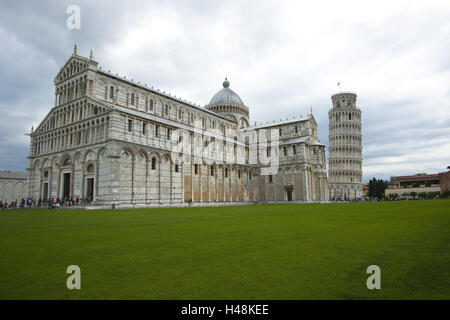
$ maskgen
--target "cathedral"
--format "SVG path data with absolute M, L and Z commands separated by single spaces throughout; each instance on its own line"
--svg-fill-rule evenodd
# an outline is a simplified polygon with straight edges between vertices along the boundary
M 54 79 L 55 89 L 54 105 L 36 128 L 30 134 L 31 141 L 27 172 L 28 196 L 36 199 L 52 198 L 83 197 L 100 207 L 148 207 L 166 205 L 216 205 L 244 203 L 325 202 L 331 197 L 327 178 L 325 147 L 318 139 L 318 126 L 312 114 L 301 118 L 250 126 L 250 109 L 231 88 L 230 80 L 225 79 L 220 90 L 214 95 L 208 105 L 202 107 L 173 95 L 101 69 L 95 59 L 78 55 L 76 45 L 73 54 L 61 68 Z

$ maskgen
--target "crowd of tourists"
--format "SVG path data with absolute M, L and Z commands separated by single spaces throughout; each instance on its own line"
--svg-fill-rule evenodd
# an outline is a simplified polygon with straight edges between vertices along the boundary
M 64 207 L 76 206 L 80 206 L 90 204 L 93 200 L 91 196 L 85 197 L 73 197 L 70 196 L 62 198 L 51 197 L 42 199 L 42 198 L 37 199 L 33 198 L 29 198 L 25 199 L 23 197 L 19 203 L 17 200 L 9 202 L 6 198 L 5 200 L 0 200 L 0 207 L 2 210 L 20 208 L 47 208 L 52 209 Z

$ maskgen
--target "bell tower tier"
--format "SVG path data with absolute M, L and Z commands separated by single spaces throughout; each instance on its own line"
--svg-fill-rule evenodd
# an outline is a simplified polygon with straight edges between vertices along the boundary
M 356 107 L 357 95 L 354 93 L 345 92 L 336 94 L 331 97 L 333 106 L 329 113 L 329 144 L 328 173 L 330 200 L 356 200 L 361 199 L 363 195 L 362 188 L 362 149 L 361 110 Z

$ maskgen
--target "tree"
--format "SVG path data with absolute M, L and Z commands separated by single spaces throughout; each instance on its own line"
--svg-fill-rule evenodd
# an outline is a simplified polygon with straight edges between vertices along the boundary
M 412 196 L 414 200 L 417 194 L 417 192 L 411 192 L 411 196 Z
M 370 197 L 374 197 L 374 182 L 375 178 L 374 178 L 369 181 L 368 196 Z
M 389 200 L 394 200 L 398 198 L 398 194 L 396 193 L 392 193 L 388 195 Z
M 436 195 L 440 193 L 441 192 L 427 192 L 427 199 L 433 199 Z
M 380 199 L 382 199 L 384 197 L 385 191 L 387 184 L 387 182 L 381 179 L 377 180 L 374 176 L 369 182 L 369 194 L 368 192 L 369 197 L 376 197 Z

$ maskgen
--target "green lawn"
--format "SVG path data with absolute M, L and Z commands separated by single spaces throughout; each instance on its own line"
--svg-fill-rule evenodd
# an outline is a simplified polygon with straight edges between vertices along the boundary
M 278 205 L 243 207 L 106 210 L 83 211 L 79 210 L 50 210 L 0 211 L 0 299 L 450 299 L 450 200 L 435 200 L 374 203 L 291 205 Z M 381 290 L 368 290 L 366 286 L 366 267 L 373 264 L 381 267 Z M 68 290 L 66 286 L 66 267 L 77 264 L 81 269 L 81 290 Z

